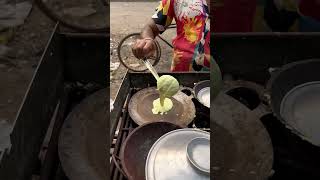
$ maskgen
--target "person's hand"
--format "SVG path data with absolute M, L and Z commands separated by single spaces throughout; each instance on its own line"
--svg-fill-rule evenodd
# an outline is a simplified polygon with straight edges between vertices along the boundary
M 146 57 L 152 57 L 155 51 L 155 47 L 154 40 L 150 38 L 145 38 L 143 39 L 138 39 L 133 46 L 132 49 L 134 56 L 139 59 L 142 59 Z

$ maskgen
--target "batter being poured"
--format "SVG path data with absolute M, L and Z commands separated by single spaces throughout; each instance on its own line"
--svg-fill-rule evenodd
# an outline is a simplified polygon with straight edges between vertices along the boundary
M 179 84 L 177 80 L 173 77 L 169 75 L 164 75 L 157 79 L 157 88 L 159 92 L 159 98 L 153 101 L 153 108 L 152 110 L 153 114 L 158 114 L 160 113 L 161 115 L 171 110 L 173 106 L 173 103 L 170 98 L 171 97 L 177 93 L 179 89 Z

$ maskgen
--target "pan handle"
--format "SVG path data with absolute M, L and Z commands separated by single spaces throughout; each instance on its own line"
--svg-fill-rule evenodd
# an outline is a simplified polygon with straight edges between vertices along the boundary
M 180 90 L 183 94 L 186 94 L 189 98 L 193 99 L 191 98 L 195 98 L 195 93 L 193 89 L 188 87 L 181 87 Z M 186 92 L 190 91 L 190 95 Z
M 116 167 L 123 176 L 128 179 L 127 175 L 126 174 L 120 166 L 120 162 L 121 162 L 119 157 L 114 154 L 112 155 L 112 159 Z

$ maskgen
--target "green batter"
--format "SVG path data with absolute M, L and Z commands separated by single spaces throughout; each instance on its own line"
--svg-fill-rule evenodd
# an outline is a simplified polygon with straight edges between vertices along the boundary
M 171 110 L 173 106 L 173 104 L 170 98 L 171 97 L 176 94 L 179 90 L 179 84 L 177 80 L 173 77 L 169 75 L 162 75 L 157 81 L 157 88 L 159 92 L 160 97 L 157 99 L 153 101 L 153 108 L 152 110 L 153 114 L 158 114 L 160 113 L 161 115 Z
M 173 106 L 173 104 L 171 100 L 172 99 L 166 98 L 164 99 L 163 106 L 162 106 L 160 102 L 160 98 L 159 98 L 153 101 L 153 108 L 152 110 L 153 114 L 158 114 L 160 113 L 162 115 L 167 112 L 171 110 Z

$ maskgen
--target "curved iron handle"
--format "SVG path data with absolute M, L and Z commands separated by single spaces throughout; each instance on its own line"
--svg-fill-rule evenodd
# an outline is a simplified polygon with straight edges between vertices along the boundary
M 120 162 L 120 159 L 120 158 L 113 154 L 112 157 L 112 159 L 116 167 L 124 177 L 128 179 L 127 175 L 126 174 L 120 166 L 120 163 L 119 164 L 118 161 Z

